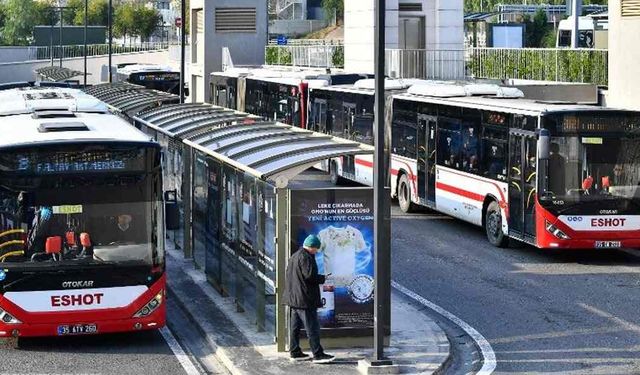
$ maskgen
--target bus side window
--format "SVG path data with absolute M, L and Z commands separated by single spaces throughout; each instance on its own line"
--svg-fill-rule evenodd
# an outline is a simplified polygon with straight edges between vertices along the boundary
M 438 123 L 438 164 L 458 169 L 462 168 L 461 158 L 462 144 L 462 140 L 460 128 L 461 124 L 460 120 L 442 117 L 440 117 Z
M 395 121 L 392 125 L 392 152 L 394 154 L 412 159 L 417 159 L 417 154 L 416 150 L 417 144 L 417 129 L 416 124 L 409 123 L 402 121 Z M 370 129 L 374 129 L 372 125 Z M 373 142 L 373 138 L 372 136 L 371 142 Z M 373 118 L 370 119 L 373 123 Z
M 479 127 L 477 123 L 466 121 L 462 125 L 462 165 L 464 170 L 473 173 L 479 173 L 480 155 Z
M 481 155 L 482 153 L 481 173 L 487 177 L 504 181 L 506 180 L 507 148 L 508 130 L 505 128 L 499 128 L 485 125 L 483 128 Z

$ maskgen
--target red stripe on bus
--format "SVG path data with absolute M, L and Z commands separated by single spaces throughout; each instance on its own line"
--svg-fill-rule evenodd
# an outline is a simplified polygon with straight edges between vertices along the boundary
M 365 160 L 355 158 L 355 163 L 362 166 L 370 168 L 373 168 L 373 163 Z M 410 180 L 414 181 L 418 178 L 416 176 L 409 172 L 408 176 Z M 391 168 L 391 174 L 395 176 L 397 176 L 399 172 L 399 170 Z
M 480 194 L 475 193 L 465 190 L 449 185 L 437 181 L 436 185 L 436 189 L 443 190 L 454 194 L 477 201 L 482 202 L 484 201 L 484 196 Z

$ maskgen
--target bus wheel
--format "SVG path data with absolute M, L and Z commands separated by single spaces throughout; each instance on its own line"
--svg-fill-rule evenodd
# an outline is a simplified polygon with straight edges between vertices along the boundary
M 411 189 L 409 184 L 409 180 L 406 174 L 403 174 L 400 179 L 398 183 L 397 194 L 399 205 L 401 210 L 406 213 L 412 212 L 414 210 L 414 206 L 411 200 Z
M 505 235 L 502 229 L 502 219 L 500 207 L 496 201 L 492 201 L 487 208 L 485 216 L 485 228 L 487 237 L 489 242 L 493 245 L 499 247 L 506 247 L 508 243 L 509 238 Z
M 331 161 L 329 165 L 329 171 L 331 183 L 335 185 L 339 185 L 341 181 L 341 178 L 338 173 L 337 166 L 335 161 Z

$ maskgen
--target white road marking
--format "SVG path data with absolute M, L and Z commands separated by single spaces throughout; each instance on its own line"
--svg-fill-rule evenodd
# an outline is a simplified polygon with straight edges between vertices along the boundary
M 185 371 L 189 375 L 200 375 L 200 372 L 189 358 L 182 348 L 179 344 L 175 337 L 166 326 L 159 330 L 161 334 L 176 357 Z
M 417 302 L 433 310 L 461 328 L 475 341 L 480 350 L 484 360 L 482 367 L 477 373 L 477 375 L 491 375 L 497 366 L 495 354 L 489 342 L 475 329 L 458 317 L 405 287 L 395 281 L 392 281 L 392 286 L 399 291 Z

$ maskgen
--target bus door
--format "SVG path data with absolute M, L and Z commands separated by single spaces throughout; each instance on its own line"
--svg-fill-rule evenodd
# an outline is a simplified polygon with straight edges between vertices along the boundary
M 435 148 L 436 140 L 436 117 L 424 115 L 418 115 L 418 148 L 417 169 L 418 179 L 418 195 L 421 200 L 425 200 L 427 206 L 435 206 L 435 191 L 436 169 L 436 152 Z
M 356 112 L 356 104 L 352 103 L 343 103 L 343 114 L 342 118 L 344 138 L 349 139 L 353 139 L 354 125 L 355 116 Z M 343 159 L 342 171 L 354 177 L 355 177 L 355 156 L 344 156 Z
M 536 153 L 536 139 L 534 133 L 515 129 L 511 129 L 509 139 L 509 232 L 510 236 L 523 240 L 530 243 L 535 243 L 535 207 L 537 174 L 536 165 L 537 158 Z

